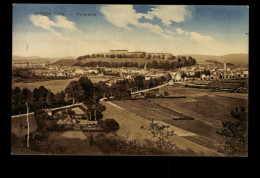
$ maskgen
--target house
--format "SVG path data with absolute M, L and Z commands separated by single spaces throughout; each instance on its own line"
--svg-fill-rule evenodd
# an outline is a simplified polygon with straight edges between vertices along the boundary
M 75 72 L 77 74 L 85 74 L 85 71 L 81 69 L 76 69 Z
M 201 79 L 205 79 L 206 75 L 204 74 L 203 73 L 200 77 Z
M 89 71 L 87 72 L 91 73 L 98 74 L 98 70 L 96 69 L 89 69 Z
M 180 74 L 176 74 L 174 78 L 175 81 L 181 81 L 181 75 Z
M 145 80 L 150 80 L 151 78 L 151 76 L 149 75 L 145 75 Z
M 131 75 L 127 75 L 125 78 L 127 79 L 131 79 L 132 78 Z
M 104 73 L 102 72 L 97 75 L 99 76 L 104 76 Z

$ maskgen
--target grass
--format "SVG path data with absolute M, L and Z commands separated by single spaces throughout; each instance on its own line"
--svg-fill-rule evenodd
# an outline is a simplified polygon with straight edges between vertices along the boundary
M 12 88 L 19 87 L 22 89 L 26 87 L 30 89 L 32 91 L 36 88 L 40 88 L 38 87 L 43 86 L 48 89 L 49 89 L 54 93 L 61 92 L 62 90 L 64 91 L 67 86 L 68 86 L 71 81 L 77 81 L 80 79 L 76 78 L 72 78 L 74 79 L 70 79 L 54 80 L 44 81 L 29 83 L 20 82 L 18 83 L 12 83 Z M 94 84 L 100 81 L 106 81 L 111 79 L 108 77 L 92 76 L 88 76 Z
M 124 108 L 118 107 L 116 107 L 112 105 L 107 102 L 103 101 L 102 104 L 106 105 L 106 110 L 103 112 L 104 116 L 103 118 L 112 118 L 116 120 L 119 124 L 120 128 L 117 132 L 118 135 L 122 138 L 124 138 L 129 141 L 134 140 L 139 141 L 137 142 L 143 143 L 145 139 L 154 140 L 152 133 L 148 130 L 144 129 L 141 129 L 142 126 L 148 126 L 151 122 L 147 119 L 138 115 L 139 112 L 130 112 Z M 199 156 L 208 155 L 214 156 L 218 155 L 216 152 L 208 149 L 190 141 L 179 136 L 171 136 L 173 137 L 169 140 L 174 144 L 176 144 L 179 149 L 188 151 L 192 150 L 193 154 L 191 155 L 201 155 Z M 142 111 L 142 106 L 138 105 L 140 111 L 141 109 Z
M 97 146 L 91 145 L 90 145 L 88 136 L 84 133 L 81 131 L 64 131 L 60 132 L 49 132 L 49 138 L 34 143 L 30 142 L 30 149 L 27 149 L 24 144 L 21 148 L 21 146 L 18 139 L 16 143 L 12 143 L 12 154 L 16 154 L 18 155 L 22 154 L 43 155 L 102 155 L 102 153 L 98 148 Z
M 217 88 L 235 89 L 242 86 L 242 87 L 244 86 L 248 87 L 248 79 L 243 79 L 245 80 L 226 80 L 218 81 L 214 81 L 210 83 L 209 83 L 208 87 Z
M 21 132 L 21 136 L 25 136 L 27 133 L 27 128 L 23 128 L 27 125 L 27 117 L 26 115 L 21 117 L 16 117 L 12 118 L 11 123 L 11 132 L 15 134 L 16 136 L 20 136 L 20 132 Z M 29 115 L 29 126 L 30 132 L 32 132 L 36 131 L 37 127 L 36 121 L 34 115 Z M 23 126 L 21 129 L 20 127 L 21 123 Z
M 222 128 L 222 121 L 233 119 L 230 113 L 235 107 L 244 106 L 247 108 L 248 101 L 245 96 L 247 94 L 235 94 L 231 93 L 223 92 L 215 92 L 209 89 L 202 89 L 182 87 L 166 87 L 161 90 L 165 90 L 171 95 L 178 95 L 189 96 L 186 98 L 152 98 L 140 100 L 130 100 L 114 101 L 112 102 L 127 110 L 133 113 L 146 119 L 150 119 L 159 120 L 182 129 L 189 131 L 198 135 L 192 136 L 183 137 L 191 141 L 204 146 L 208 148 L 217 150 L 220 141 L 224 141 L 222 136 L 216 134 L 216 131 Z M 195 118 L 193 120 L 177 120 L 173 119 L 171 113 L 180 113 L 189 117 Z

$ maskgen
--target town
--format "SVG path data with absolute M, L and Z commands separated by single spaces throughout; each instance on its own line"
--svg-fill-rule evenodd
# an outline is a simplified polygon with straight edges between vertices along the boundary
M 28 135 L 25 129 L 17 129 L 17 124 L 26 125 L 25 118 L 28 117 L 33 120 L 39 117 L 50 117 L 56 120 L 52 129 L 59 132 L 62 131 L 79 130 L 90 134 L 91 145 L 94 142 L 93 133 L 109 132 L 109 126 L 112 122 L 112 130 L 124 127 L 125 121 L 122 121 L 120 117 L 116 118 L 103 120 L 103 112 L 107 112 L 109 107 L 119 116 L 121 111 L 127 109 L 130 114 L 136 113 L 146 119 L 156 119 L 151 123 L 156 124 L 161 121 L 173 130 L 165 132 L 174 135 L 182 135 L 188 128 L 188 135 L 193 135 L 190 129 L 179 123 L 171 123 L 180 120 L 185 120 L 182 122 L 198 122 L 207 123 L 203 116 L 197 116 L 197 114 L 188 112 L 175 106 L 160 104 L 158 110 L 162 115 L 157 118 L 155 112 L 153 115 L 140 113 L 136 110 L 130 109 L 135 105 L 134 109 L 139 106 L 151 111 L 158 106 L 157 101 L 164 102 L 184 98 L 193 98 L 192 102 L 196 101 L 197 96 L 209 95 L 222 96 L 224 91 L 224 96 L 234 93 L 248 94 L 248 67 L 231 64 L 225 61 L 221 62 L 208 60 L 207 63 L 197 63 L 195 58 L 188 56 L 177 56 L 167 53 L 128 52 L 127 50 L 110 50 L 108 53 L 96 54 L 81 56 L 76 59 L 70 60 L 60 60 L 53 62 L 30 62 L 32 61 L 19 62 L 13 61 L 13 97 L 14 105 L 12 118 L 14 122 L 13 127 L 15 135 Z M 28 115 L 27 117 L 25 103 L 18 103 L 19 93 L 32 93 L 24 95 L 24 97 L 31 95 L 31 100 L 24 98 L 24 102 L 31 101 Z M 52 86 L 47 83 L 37 89 L 34 84 L 40 81 L 49 82 L 61 81 L 61 86 L 56 83 Z M 37 125 L 44 125 L 43 121 L 32 121 L 30 128 L 32 132 L 37 130 Z M 217 154 L 207 150 L 211 141 L 207 140 L 208 143 L 202 145 L 206 147 L 206 151 L 213 155 Z M 166 120 L 164 116 L 167 112 L 168 117 L 173 117 L 173 121 Z M 184 87 L 193 92 L 193 95 L 185 93 Z M 109 62 L 101 61 L 103 54 Z M 195 143 L 201 143 L 200 136 Z M 179 126 L 181 130 L 176 129 L 173 125 Z M 18 86 L 25 87 L 22 92 Z M 163 107 L 167 107 L 171 111 L 166 111 Z M 39 111 L 40 108 L 45 108 L 43 111 Z M 115 112 L 116 107 L 121 109 Z M 211 93 L 207 94 L 202 89 Z M 151 60 L 150 56 L 156 56 Z M 57 88 L 64 88 L 57 91 Z M 68 85 L 62 81 L 67 81 Z M 137 60 L 143 60 L 141 63 Z M 235 95 L 234 97 L 243 97 Z M 149 104 L 150 101 L 155 104 Z M 219 126 L 219 123 L 213 123 Z M 125 54 L 125 58 L 121 57 Z M 106 120 L 110 122 L 106 124 Z
M 226 61 L 211 64 L 198 64 L 191 66 L 165 70 L 166 69 L 159 69 L 151 68 L 154 62 L 150 62 L 149 57 L 147 57 L 144 64 L 138 66 L 137 62 L 134 65 L 139 67 L 126 67 L 124 65 L 116 67 L 111 67 L 99 66 L 98 64 L 94 67 L 86 67 L 66 65 L 59 65 L 53 64 L 49 62 L 34 63 L 30 62 L 13 62 L 13 69 L 18 68 L 24 68 L 31 69 L 32 74 L 36 76 L 41 76 L 50 77 L 48 76 L 58 77 L 75 78 L 87 75 L 88 74 L 93 74 L 93 76 L 106 77 L 113 76 L 116 80 L 120 80 L 127 79 L 132 80 L 138 75 L 143 75 L 147 81 L 152 78 L 156 78 L 170 74 L 174 81 L 186 81 L 203 80 L 212 81 L 216 80 L 239 79 L 248 78 L 248 66 L 240 66 L 232 65 L 228 66 Z M 166 55 L 168 59 L 175 59 L 176 62 L 180 58 L 168 53 L 150 53 L 146 54 L 145 52 L 130 52 L 122 53 L 122 51 L 128 51 L 126 50 L 109 50 L 111 51 L 108 53 L 97 54 L 87 55 L 88 56 L 116 56 L 111 58 L 117 58 L 121 59 L 123 55 L 131 54 L 135 58 L 144 58 L 147 54 L 147 56 L 156 56 L 155 59 L 161 59 L 162 62 Z M 191 56 L 183 56 L 185 61 Z M 80 56 L 77 60 L 82 60 Z M 157 65 L 157 61 L 155 61 L 155 65 Z M 109 82 L 106 84 L 111 85 Z M 119 51 L 121 53 L 115 53 Z M 110 79 L 106 80 L 110 82 Z

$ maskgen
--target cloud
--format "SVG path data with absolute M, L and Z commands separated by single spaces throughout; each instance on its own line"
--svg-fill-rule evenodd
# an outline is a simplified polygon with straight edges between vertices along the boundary
M 149 11 L 145 16 L 146 20 L 147 19 L 153 20 L 156 16 L 159 20 L 160 18 L 162 22 L 165 26 L 168 26 L 174 22 L 178 23 L 183 22 L 184 22 L 185 18 L 186 17 L 191 15 L 190 11 L 187 10 L 187 6 L 176 5 L 176 6 L 163 5 L 159 5 L 155 7 L 157 8 L 151 8 L 152 11 Z
M 137 27 L 144 28 L 148 30 L 153 33 L 157 34 L 161 34 L 165 32 L 164 31 L 160 26 L 148 23 L 140 23 L 136 25 Z
M 63 30 L 74 31 L 80 32 L 81 31 L 77 29 L 74 22 L 67 20 L 68 19 L 64 16 L 55 16 L 55 21 L 50 20 L 47 16 L 41 16 L 43 15 L 38 16 L 32 15 L 30 17 L 31 22 L 37 27 L 40 27 L 53 33 L 59 36 L 63 35 L 52 27 L 57 27 L 63 29 Z
M 103 13 L 106 20 L 118 27 L 124 28 L 128 30 L 133 30 L 128 25 L 132 25 L 138 28 L 145 29 L 155 34 L 160 35 L 168 39 L 172 39 L 173 38 L 169 35 L 158 25 L 145 22 L 142 23 L 138 21 L 147 14 L 139 13 L 135 13 L 137 12 L 133 9 L 133 5 L 108 5 L 100 7 L 102 8 L 100 10 L 102 14 Z
M 145 14 L 139 13 L 135 13 L 137 12 L 133 9 L 133 5 L 105 5 L 107 6 L 102 6 L 100 11 L 104 14 L 106 19 L 111 23 L 119 27 L 126 28 L 124 29 L 131 30 L 131 28 L 127 26 L 130 24 L 137 26 L 138 26 L 139 22 L 139 19 Z
M 189 38 L 194 41 L 201 42 L 212 42 L 217 41 L 215 39 L 207 35 L 202 35 L 196 32 L 190 32 L 189 34 Z
M 187 36 L 189 40 L 197 42 L 205 43 L 206 42 L 216 42 L 216 40 L 210 36 L 206 35 L 203 35 L 196 32 L 191 32 L 185 31 L 180 28 L 176 28 L 176 30 L 177 34 L 182 35 L 183 35 Z

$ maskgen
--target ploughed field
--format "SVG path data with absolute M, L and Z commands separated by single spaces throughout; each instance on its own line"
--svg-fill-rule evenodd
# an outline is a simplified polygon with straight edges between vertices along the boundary
M 130 100 L 112 101 L 117 105 L 129 111 L 146 119 L 150 119 L 159 120 L 174 126 L 191 132 L 197 134 L 196 136 L 191 136 L 183 137 L 189 140 L 209 148 L 217 150 L 220 141 L 224 142 L 224 138 L 221 136 L 216 134 L 216 131 L 221 129 L 222 125 L 222 121 L 232 119 L 230 112 L 236 107 L 244 106 L 247 107 L 248 99 L 242 99 L 238 97 L 229 97 L 227 92 L 224 96 L 219 95 L 220 92 L 216 92 L 216 96 L 212 90 L 176 87 L 167 87 L 167 92 L 171 94 L 181 95 L 187 95 L 187 98 L 154 98 L 135 100 Z M 194 118 L 194 120 L 186 119 L 181 120 L 176 118 L 181 116 L 184 118 Z

